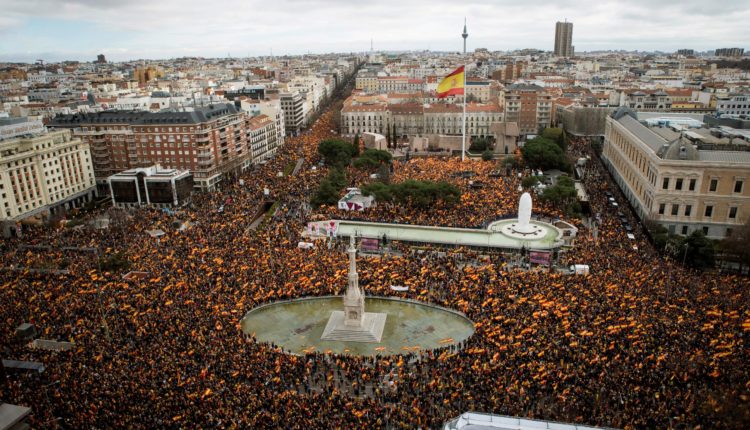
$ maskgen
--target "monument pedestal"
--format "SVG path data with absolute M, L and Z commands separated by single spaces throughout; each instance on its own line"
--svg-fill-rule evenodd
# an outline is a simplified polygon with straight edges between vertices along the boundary
M 381 340 L 385 323 L 387 316 L 385 313 L 373 313 L 365 312 L 363 317 L 361 326 L 350 326 L 345 324 L 345 316 L 344 311 L 333 311 L 323 332 L 321 339 L 327 341 L 339 341 L 360 342 L 379 343 Z

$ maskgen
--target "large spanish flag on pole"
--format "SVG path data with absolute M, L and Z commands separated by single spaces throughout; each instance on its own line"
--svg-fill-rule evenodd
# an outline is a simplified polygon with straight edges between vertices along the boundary
M 448 75 L 438 84 L 437 91 L 438 98 L 443 98 L 452 95 L 464 95 L 464 89 L 465 78 L 464 73 L 464 66 L 463 65 Z

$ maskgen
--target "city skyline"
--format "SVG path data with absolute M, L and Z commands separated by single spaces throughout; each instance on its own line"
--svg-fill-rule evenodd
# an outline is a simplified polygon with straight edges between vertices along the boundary
M 706 9 L 703 2 L 664 1 L 656 5 L 640 0 L 623 4 L 613 1 L 570 4 L 540 0 L 522 3 L 475 0 L 458 6 L 446 1 L 412 1 L 405 4 L 389 0 L 369 5 L 354 5 L 338 0 L 282 0 L 255 10 L 258 3 L 235 0 L 218 0 L 210 3 L 136 0 L 127 3 L 105 0 L 32 1 L 6 0 L 0 20 L 0 61 L 32 62 L 37 59 L 48 61 L 74 60 L 93 61 L 101 52 L 111 61 L 170 58 L 188 56 L 213 57 L 236 57 L 315 53 L 368 51 L 373 39 L 376 51 L 427 50 L 461 52 L 463 43 L 461 36 L 464 15 L 468 25 L 467 52 L 483 47 L 493 51 L 531 48 L 553 50 L 555 22 L 566 20 L 575 23 L 574 44 L 578 52 L 606 50 L 676 51 L 682 47 L 702 51 L 743 45 L 750 37 L 750 30 L 743 23 L 750 19 L 750 6 L 738 1 L 721 8 Z

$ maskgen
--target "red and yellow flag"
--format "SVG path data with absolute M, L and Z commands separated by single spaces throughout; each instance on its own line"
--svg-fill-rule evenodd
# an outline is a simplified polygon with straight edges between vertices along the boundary
M 462 66 L 457 69 L 448 75 L 438 84 L 437 91 L 438 98 L 443 98 L 452 95 L 464 95 L 464 66 Z

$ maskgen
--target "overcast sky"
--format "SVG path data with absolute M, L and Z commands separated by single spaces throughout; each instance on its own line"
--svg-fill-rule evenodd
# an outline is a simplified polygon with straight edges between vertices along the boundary
M 98 52 L 115 61 L 144 58 L 156 59 L 185 56 L 232 57 L 312 53 L 367 51 L 373 38 L 375 50 L 460 50 L 464 15 L 468 22 L 468 50 L 482 47 L 494 50 L 533 48 L 553 50 L 555 21 L 566 19 L 574 24 L 573 43 L 578 51 L 610 49 L 674 51 L 679 48 L 706 50 L 722 47 L 750 47 L 750 0 L 574 0 L 291 0 L 0 0 L 0 61 L 33 61 L 38 58 L 53 62 L 64 59 L 93 60 Z

